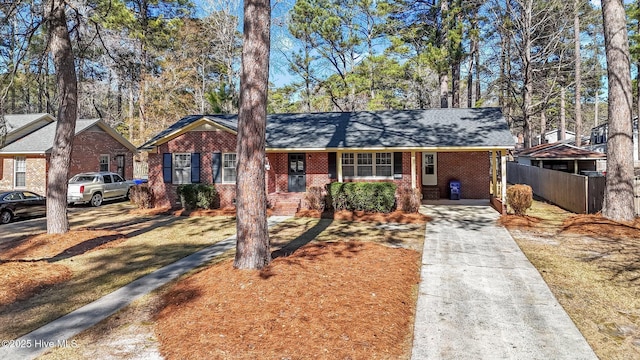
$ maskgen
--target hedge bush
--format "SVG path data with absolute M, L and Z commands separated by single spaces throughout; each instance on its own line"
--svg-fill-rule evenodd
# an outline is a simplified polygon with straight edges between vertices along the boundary
M 421 192 L 417 189 L 412 189 L 408 187 L 398 189 L 398 198 L 399 206 L 404 212 L 411 213 L 417 213 L 420 207 L 421 203 Z
M 147 209 L 152 208 L 154 204 L 153 193 L 152 189 L 146 184 L 138 184 L 140 185 L 135 185 L 130 188 L 129 197 L 130 201 L 134 204 L 140 209 Z
M 212 209 L 220 206 L 217 192 L 214 185 L 208 184 L 184 184 L 177 187 L 177 195 L 179 196 L 182 207 L 186 210 L 191 210 L 199 208 L 202 209 Z
M 332 206 L 334 210 L 355 210 L 359 211 L 388 213 L 394 210 L 396 186 L 394 183 L 382 182 L 376 182 L 372 183 L 366 182 L 358 182 L 340 183 L 336 182 L 328 185 L 329 189 L 328 191 Z
M 532 189 L 529 185 L 517 184 L 512 186 L 507 189 L 507 203 L 513 210 L 515 214 L 520 216 L 525 215 L 526 212 L 532 205 L 533 196 Z

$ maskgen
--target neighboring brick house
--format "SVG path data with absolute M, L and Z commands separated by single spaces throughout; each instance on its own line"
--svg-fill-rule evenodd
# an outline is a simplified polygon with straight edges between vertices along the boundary
M 30 114 L 26 115 L 5 115 L 8 132 L 4 146 L 0 150 L 0 189 L 6 190 L 15 189 L 26 189 L 45 195 L 46 191 L 47 178 L 50 156 L 54 141 L 56 122 L 54 118 L 47 114 Z M 91 171 L 113 171 L 128 179 L 133 178 L 133 158 L 136 148 L 113 129 L 98 119 L 77 120 L 69 176 L 70 177 L 77 173 Z
M 438 199 L 449 197 L 449 180 L 460 180 L 462 199 L 491 199 L 491 186 L 497 197 L 504 198 L 506 183 L 498 190 L 497 173 L 506 167 L 506 152 L 516 147 L 500 108 L 477 108 L 472 109 L 446 109 L 337 113 L 277 114 L 268 115 L 266 135 L 266 190 L 270 198 L 282 194 L 300 194 L 315 186 L 322 186 L 335 181 L 392 181 L 399 187 L 419 189 L 424 198 Z M 214 183 L 219 193 L 222 207 L 233 206 L 235 197 L 237 115 L 193 115 L 185 117 L 160 133 L 138 149 L 149 152 L 149 183 L 154 192 L 157 206 L 175 206 L 177 202 L 176 189 L 179 184 L 192 183 Z M 500 163 L 496 160 L 498 154 L 502 155 Z

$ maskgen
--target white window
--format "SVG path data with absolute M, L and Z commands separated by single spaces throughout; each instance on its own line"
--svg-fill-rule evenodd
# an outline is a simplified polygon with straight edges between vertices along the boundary
M 371 153 L 357 153 L 357 176 L 362 177 L 373 176 L 373 162 Z
M 376 153 L 376 170 L 375 175 L 379 177 L 389 177 L 393 175 L 392 160 L 392 153 Z
M 425 154 L 425 175 L 434 175 L 435 173 L 435 158 L 434 154 Z
M 110 156 L 107 154 L 101 154 L 99 158 L 99 171 L 103 171 L 104 172 L 109 171 L 109 166 Z
M 374 178 L 391 178 L 393 175 L 393 153 L 342 153 L 342 172 L 343 176 L 349 178 L 365 177 Z
M 355 176 L 354 158 L 354 154 L 352 153 L 343 153 L 342 156 L 342 170 L 343 176 L 347 177 L 351 177 Z
M 14 176 L 14 187 L 19 188 L 26 187 L 26 157 L 15 157 Z
M 236 183 L 236 170 L 237 158 L 235 153 L 224 153 L 223 156 L 223 183 Z
M 173 153 L 173 184 L 191 184 L 191 153 Z

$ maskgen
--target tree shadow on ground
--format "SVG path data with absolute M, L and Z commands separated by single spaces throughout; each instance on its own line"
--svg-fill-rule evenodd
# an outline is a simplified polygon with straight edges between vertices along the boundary
M 294 253 L 298 249 L 314 240 L 317 236 L 328 228 L 334 221 L 330 219 L 320 219 L 314 226 L 290 242 L 283 246 L 279 249 L 271 253 L 272 259 L 289 256 Z

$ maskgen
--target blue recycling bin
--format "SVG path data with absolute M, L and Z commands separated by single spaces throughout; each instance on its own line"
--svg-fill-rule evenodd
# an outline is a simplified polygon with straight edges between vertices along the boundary
M 459 180 L 450 180 L 449 183 L 450 196 L 450 200 L 458 200 L 460 199 L 461 189 L 461 184 Z

